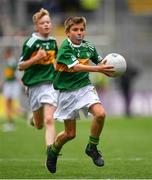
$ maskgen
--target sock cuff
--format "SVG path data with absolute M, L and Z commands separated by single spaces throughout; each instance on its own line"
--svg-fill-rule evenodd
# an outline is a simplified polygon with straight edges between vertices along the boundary
M 56 154 L 58 154 L 60 151 L 60 149 L 54 144 L 51 145 L 52 151 Z
M 91 144 L 98 145 L 99 143 L 99 138 L 93 137 L 94 136 L 89 136 L 89 143 Z

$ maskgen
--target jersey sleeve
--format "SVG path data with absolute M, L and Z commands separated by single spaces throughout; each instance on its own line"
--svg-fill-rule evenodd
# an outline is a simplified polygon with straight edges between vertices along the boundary
M 90 59 L 91 59 L 91 61 L 97 65 L 98 64 L 102 61 L 103 58 L 99 55 L 95 47 L 93 49 L 93 53 L 90 55 L 92 55 Z
M 28 40 L 26 41 L 25 42 L 22 49 L 22 53 L 19 59 L 18 64 L 21 64 L 22 63 L 31 57 L 32 51 L 32 47 L 28 45 Z
M 60 63 L 64 64 L 65 65 L 69 68 L 73 67 L 74 65 L 78 64 L 79 61 L 78 61 L 76 57 L 73 53 L 71 48 L 67 46 L 68 47 L 64 47 L 60 48 L 60 49 L 57 56 L 57 62 Z
M 28 59 L 29 50 L 30 48 L 26 46 L 26 48 L 25 46 L 21 56 L 19 60 L 19 62 L 22 62 L 26 60 L 27 59 Z

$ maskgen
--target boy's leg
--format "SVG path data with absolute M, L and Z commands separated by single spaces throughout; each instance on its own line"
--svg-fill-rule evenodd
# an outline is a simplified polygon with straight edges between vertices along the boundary
M 93 105 L 90 108 L 90 112 L 93 114 L 94 118 L 92 122 L 90 135 L 89 140 L 89 142 L 86 148 L 86 154 L 90 156 L 92 159 L 95 165 L 99 166 L 103 166 L 104 164 L 104 160 L 103 160 L 101 155 L 97 149 L 97 146 L 99 142 L 99 138 L 102 131 L 104 125 L 105 113 L 104 109 L 101 104 L 98 103 Z
M 11 98 L 6 98 L 5 102 L 6 108 L 5 106 L 6 110 L 6 115 L 7 121 L 3 126 L 3 131 L 7 132 L 8 131 L 14 131 L 15 129 L 15 127 L 13 118 L 14 114 L 13 109 L 13 99 Z
M 13 99 L 11 98 L 6 98 L 6 114 L 8 122 L 9 123 L 13 123 L 13 114 L 14 116 L 13 111 L 14 113 L 13 108 L 14 108 L 13 105 Z
M 65 143 L 72 139 L 76 136 L 76 120 L 65 120 L 64 122 L 65 130 L 61 132 L 57 135 L 56 139 L 53 145 L 48 148 L 48 155 L 46 164 L 48 169 L 51 173 L 55 173 L 56 172 L 56 168 L 57 158 L 62 147 Z
M 33 112 L 33 117 L 32 122 L 33 120 L 34 126 L 38 129 L 39 129 L 43 128 L 43 124 L 44 124 L 46 129 L 45 130 L 45 138 L 46 146 L 48 146 L 52 144 L 53 144 L 53 143 L 55 139 L 56 133 L 55 126 L 55 122 L 53 118 L 54 110 L 55 112 L 55 107 L 51 105 L 47 104 L 44 104 L 44 106 L 40 108 L 36 111 Z
M 54 143 L 57 148 L 60 149 L 61 149 L 64 144 L 68 141 L 73 139 L 74 137 L 75 139 L 76 133 L 76 120 L 65 120 L 64 123 L 65 130 L 59 133 L 56 138 L 55 143 Z
M 45 137 L 46 145 L 49 146 L 53 144 L 55 139 L 56 133 L 55 125 L 55 121 L 53 117 L 53 115 L 55 111 L 56 108 L 53 106 L 49 104 L 44 104 L 44 111 L 43 109 L 44 117 L 45 133 Z
M 94 118 L 92 122 L 91 128 L 91 132 L 90 132 L 92 136 L 99 138 L 100 135 L 102 131 L 104 125 L 105 115 L 105 111 L 101 104 L 100 103 L 96 103 L 98 104 L 95 104 L 90 107 L 90 111 L 92 114 Z
M 43 107 L 39 108 L 38 110 L 34 111 L 33 112 L 33 116 L 32 120 L 34 124 L 34 126 L 38 129 L 42 129 L 43 127 Z

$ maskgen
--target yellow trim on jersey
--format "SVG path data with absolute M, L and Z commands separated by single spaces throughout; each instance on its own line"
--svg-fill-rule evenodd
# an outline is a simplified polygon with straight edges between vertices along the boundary
M 11 67 L 7 67 L 6 69 L 5 67 L 4 74 L 5 78 L 11 78 L 15 77 L 15 73 L 13 69 Z
M 86 59 L 77 59 L 79 60 L 79 64 L 88 65 L 89 63 L 89 59 L 88 58 Z
M 57 63 L 56 68 L 57 71 L 64 72 L 62 71 L 67 72 L 74 72 L 74 71 L 71 67 L 69 70 L 68 66 L 63 64 Z M 89 63 L 89 59 L 78 59 L 79 63 L 80 64 L 84 65 L 88 65 Z
M 55 50 L 49 50 L 51 51 L 47 51 L 47 53 L 46 57 L 36 62 L 35 64 L 44 64 L 42 65 L 46 64 L 44 65 L 49 64 L 54 64 L 55 60 Z M 37 52 L 37 51 L 33 53 L 31 57 L 35 56 Z

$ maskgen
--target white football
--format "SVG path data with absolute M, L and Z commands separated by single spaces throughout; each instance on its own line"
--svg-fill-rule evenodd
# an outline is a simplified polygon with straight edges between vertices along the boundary
M 115 68 L 114 69 L 115 72 L 113 72 L 111 77 L 118 77 L 122 75 L 126 72 L 127 66 L 126 60 L 125 59 L 122 55 L 115 53 L 111 53 L 107 55 L 107 56 L 103 59 L 108 61 L 106 61 L 106 65 L 111 65 Z

